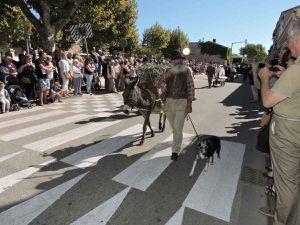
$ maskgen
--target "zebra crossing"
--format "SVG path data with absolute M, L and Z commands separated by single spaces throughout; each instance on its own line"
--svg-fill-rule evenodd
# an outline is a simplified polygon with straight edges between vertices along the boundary
M 142 128 L 142 119 L 138 117 L 122 117 L 122 113 L 117 110 L 122 104 L 122 97 L 118 94 L 99 96 L 86 96 L 66 101 L 62 105 L 58 104 L 16 112 L 4 117 L 0 117 L 0 126 L 8 129 L 0 131 L 0 148 L 3 149 L 7 146 L 17 146 L 8 154 L 0 153 L 0 171 L 5 169 L 4 164 L 12 163 L 17 156 L 32 154 L 33 158 L 46 156 L 40 163 L 24 165 L 24 168 L 19 170 L 15 167 L 10 168 L 10 174 L 0 177 L 0 217 L 1 225 L 13 225 L 38 224 L 42 221 L 46 225 L 67 224 L 75 225 L 118 224 L 118 216 L 123 217 L 122 210 L 136 204 L 131 199 L 139 199 L 132 196 L 147 195 L 149 189 L 158 185 L 161 177 L 166 176 L 174 164 L 170 159 L 172 139 L 170 129 L 162 134 L 157 134 L 153 139 L 146 139 L 146 146 L 138 146 L 134 144 L 141 134 Z M 173 215 L 169 214 L 155 224 L 164 224 L 168 225 L 183 224 L 184 210 L 189 208 L 229 223 L 233 203 L 241 170 L 245 148 L 243 144 L 222 141 L 222 159 L 215 162 L 206 173 L 200 171 L 189 189 L 184 191 L 185 198 Z M 184 132 L 183 148 L 187 149 L 192 147 L 195 136 Z M 25 186 L 29 183 L 36 188 L 29 194 L 18 192 L 16 186 Z M 92 136 L 95 141 L 76 149 L 78 143 L 86 142 Z M 20 200 L 11 202 L 5 197 L 13 195 Z M 128 224 L 147 224 L 138 220 L 134 221 L 129 220 Z M 52 214 L 57 211 L 61 220 L 57 221 Z M 79 199 L 78 193 L 82 194 L 85 201 Z M 57 152 L 68 152 L 61 155 L 56 157 Z M 90 187 L 95 187 L 89 190 L 90 195 L 84 195 Z M 191 164 L 186 164 L 185 168 L 190 169 Z M 183 157 L 191 153 L 187 152 L 182 153 Z M 161 193 L 157 193 L 158 198 L 162 198 Z M 69 198 L 75 199 L 71 205 Z M 180 165 L 180 159 L 176 165 Z

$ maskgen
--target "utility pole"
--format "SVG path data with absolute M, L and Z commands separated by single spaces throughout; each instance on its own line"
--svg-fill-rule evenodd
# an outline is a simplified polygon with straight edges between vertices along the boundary
M 244 40 L 246 41 L 234 42 L 231 44 L 230 53 L 230 66 L 232 63 L 232 49 L 234 44 L 242 43 L 246 43 L 244 44 L 247 45 L 247 39 Z

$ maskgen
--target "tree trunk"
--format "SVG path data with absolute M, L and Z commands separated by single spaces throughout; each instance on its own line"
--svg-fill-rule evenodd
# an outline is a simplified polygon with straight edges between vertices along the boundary
M 55 32 L 55 28 L 52 26 L 45 26 L 47 27 L 43 27 L 43 29 L 40 33 L 41 37 L 42 45 L 43 50 L 49 53 L 50 53 L 54 52 L 55 48 L 55 37 L 56 33 Z

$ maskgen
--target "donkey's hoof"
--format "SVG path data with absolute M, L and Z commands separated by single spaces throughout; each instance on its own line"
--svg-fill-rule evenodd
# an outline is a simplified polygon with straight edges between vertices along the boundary
M 155 135 L 154 131 L 152 134 L 151 132 L 151 137 L 154 137 Z
M 144 143 L 143 139 L 141 142 L 140 140 L 139 146 L 142 146 Z

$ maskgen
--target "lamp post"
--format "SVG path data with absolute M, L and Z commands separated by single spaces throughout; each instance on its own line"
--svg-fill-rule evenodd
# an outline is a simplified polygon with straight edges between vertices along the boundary
M 24 29 L 25 41 L 26 49 L 26 53 L 29 54 L 30 48 L 29 32 L 29 28 L 27 24 L 26 23 L 25 17 L 23 17 Z
M 232 63 L 232 49 L 234 44 L 245 43 L 246 46 L 247 44 L 247 39 L 244 40 L 246 41 L 234 42 L 231 44 L 230 53 L 230 66 Z

